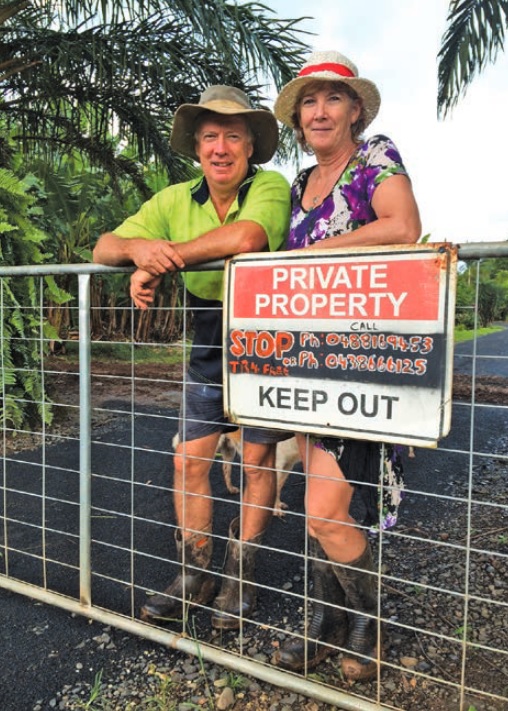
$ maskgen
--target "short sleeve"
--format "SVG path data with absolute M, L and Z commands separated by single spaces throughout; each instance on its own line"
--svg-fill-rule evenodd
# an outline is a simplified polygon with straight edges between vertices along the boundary
M 288 232 L 290 215 L 290 189 L 288 181 L 279 173 L 275 171 L 266 171 L 258 170 L 238 215 L 237 219 L 254 221 L 262 226 L 267 236 L 270 251 L 277 251 L 283 246 Z

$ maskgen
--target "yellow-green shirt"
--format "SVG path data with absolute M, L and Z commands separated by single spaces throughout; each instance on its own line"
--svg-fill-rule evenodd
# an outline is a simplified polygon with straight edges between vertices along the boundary
M 113 233 L 124 238 L 166 239 L 175 242 L 188 242 L 222 225 L 241 220 L 253 221 L 262 226 L 267 235 L 269 251 L 275 251 L 281 248 L 288 232 L 290 212 L 290 191 L 288 182 L 282 175 L 274 171 L 265 171 L 259 168 L 250 170 L 229 210 L 224 223 L 220 221 L 210 197 L 207 183 L 204 177 L 167 187 L 148 200 L 136 214 L 126 219 Z M 190 271 L 183 274 L 187 290 L 203 299 L 222 300 L 223 286 L 223 271 L 194 272 Z
M 209 195 L 208 185 L 203 177 L 165 188 L 144 204 L 136 214 L 126 219 L 113 233 L 124 238 L 166 239 L 176 242 L 187 242 L 222 225 L 241 220 L 253 221 L 261 225 L 266 232 L 270 251 L 276 251 L 284 245 L 289 225 L 290 211 L 290 188 L 285 178 L 277 172 L 251 168 L 222 224 L 219 219 Z M 220 271 L 186 272 L 182 273 L 189 295 L 189 301 L 194 315 L 194 333 L 189 366 L 189 370 L 194 379 L 204 382 L 222 383 L 222 322 L 223 270 Z

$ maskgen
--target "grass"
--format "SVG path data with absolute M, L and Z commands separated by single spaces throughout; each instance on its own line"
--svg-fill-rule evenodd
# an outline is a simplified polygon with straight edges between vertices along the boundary
M 491 334 L 503 330 L 503 328 L 498 326 L 493 326 L 491 327 L 478 328 L 477 330 L 471 329 L 455 328 L 454 335 L 455 344 L 456 343 L 472 340 L 475 336 L 479 337 Z
M 124 342 L 114 342 L 92 341 L 91 346 L 91 358 L 98 360 L 113 360 L 117 362 L 131 362 L 133 359 L 135 363 L 176 365 L 181 363 L 184 346 L 190 353 L 190 341 L 185 344 L 181 342 L 163 345 L 157 344 L 132 344 Z M 70 362 L 74 362 L 78 359 L 79 346 L 76 341 L 67 341 L 65 345 L 66 351 L 65 355 L 58 355 L 59 359 Z
M 141 702 L 126 702 L 125 711 L 176 711 L 180 709 L 214 711 L 217 707 L 213 686 L 218 693 L 224 686 L 229 686 L 237 696 L 246 686 L 248 682 L 244 677 L 233 672 L 226 672 L 223 677 L 215 681 L 213 685 L 208 680 L 203 665 L 201 671 L 201 684 L 203 688 L 200 693 L 201 697 L 198 705 L 191 701 L 185 701 L 184 698 L 198 693 L 196 689 L 190 691 L 183 682 L 174 682 L 169 674 L 158 671 L 155 665 L 151 664 L 147 673 L 156 680 L 155 688 L 150 695 L 145 696 Z M 83 701 L 78 700 L 73 702 L 71 708 L 81 711 L 112 711 L 117 708 L 114 701 L 107 700 L 104 695 L 102 671 L 96 674 L 88 699 Z

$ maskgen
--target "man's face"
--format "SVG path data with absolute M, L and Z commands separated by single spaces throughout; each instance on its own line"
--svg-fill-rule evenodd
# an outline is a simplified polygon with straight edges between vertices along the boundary
M 253 152 L 252 138 L 246 122 L 241 116 L 220 116 L 205 119 L 199 127 L 196 137 L 196 152 L 209 186 L 211 190 L 227 191 L 228 189 L 235 192 L 247 174 L 248 168 L 248 162 Z

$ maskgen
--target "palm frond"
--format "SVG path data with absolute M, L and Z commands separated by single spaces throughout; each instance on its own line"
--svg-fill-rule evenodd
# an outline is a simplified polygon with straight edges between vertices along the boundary
M 441 48 L 438 54 L 438 87 L 437 106 L 438 116 L 445 117 L 453 108 L 465 93 L 477 74 L 484 70 L 488 63 L 494 62 L 499 51 L 503 51 L 505 34 L 508 23 L 508 0 L 451 0 L 447 20 L 448 27 L 443 37 Z
M 279 87 L 294 75 L 308 49 L 298 20 L 279 20 L 268 7 L 256 2 L 238 3 L 225 0 L 142 0 L 118 2 L 111 0 L 56 1 L 38 0 L 0 25 L 0 114 L 9 129 L 18 128 L 17 134 L 25 153 L 61 153 L 75 149 L 85 152 L 93 164 L 99 164 L 113 176 L 127 173 L 141 185 L 140 165 L 153 158 L 166 169 L 171 180 L 187 178 L 193 166 L 171 153 L 169 142 L 172 117 L 177 106 L 185 102 L 195 103 L 203 89 L 209 84 L 226 83 L 245 89 L 255 105 L 265 103 L 271 86 Z M 118 156 L 114 147 L 119 141 L 135 148 L 133 159 Z

